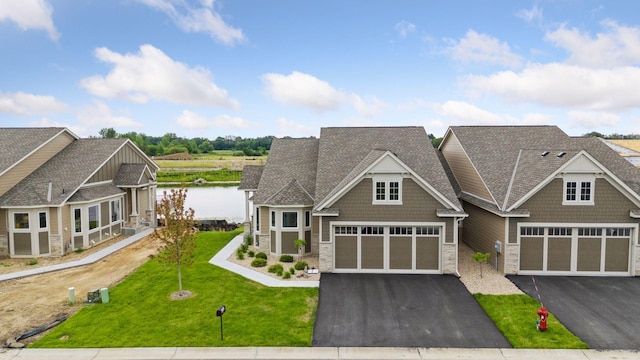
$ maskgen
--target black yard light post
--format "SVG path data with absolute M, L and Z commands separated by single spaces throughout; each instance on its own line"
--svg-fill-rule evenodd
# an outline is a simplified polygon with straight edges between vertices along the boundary
M 226 311 L 226 306 L 222 305 L 216 312 L 216 316 L 220 318 L 221 339 L 222 342 L 223 340 L 223 321 L 222 317 L 223 315 Z

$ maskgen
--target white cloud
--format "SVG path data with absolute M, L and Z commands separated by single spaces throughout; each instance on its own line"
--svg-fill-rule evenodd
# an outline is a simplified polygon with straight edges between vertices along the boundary
M 568 113 L 570 120 L 570 127 L 579 127 L 587 129 L 599 128 L 604 127 L 613 127 L 619 124 L 620 120 L 619 116 L 610 113 L 596 112 L 571 111 Z
M 465 63 L 474 62 L 495 65 L 500 65 L 513 68 L 521 66 L 522 62 L 522 57 L 512 52 L 508 44 L 486 34 L 481 34 L 469 29 L 464 38 L 457 41 L 451 39 L 447 41 L 453 44 L 444 51 L 450 54 L 453 60 Z
M 9 113 L 19 115 L 28 115 L 45 114 L 67 111 L 67 105 L 57 100 L 52 96 L 35 95 L 21 92 L 13 93 L 4 93 L 0 92 L 0 112 Z
M 234 117 L 227 115 L 220 115 L 211 119 L 209 119 L 204 116 L 188 110 L 183 110 L 182 114 L 176 119 L 176 123 L 183 128 L 201 130 L 212 128 L 235 129 L 241 128 L 244 129 L 256 125 L 246 120 L 238 117 Z
M 497 94 L 512 100 L 534 102 L 550 106 L 571 107 L 580 107 L 591 110 L 621 110 L 640 106 L 640 98 L 636 95 L 640 93 L 640 67 L 622 67 L 611 69 L 592 69 L 564 64 L 552 63 L 543 65 L 537 64 L 529 66 L 519 73 L 511 71 L 504 71 L 485 76 L 471 76 L 464 80 L 463 84 L 475 92 L 483 94 Z
M 283 104 L 310 108 L 319 113 L 327 111 L 336 110 L 343 104 L 347 104 L 353 107 L 363 116 L 376 116 L 381 114 L 386 105 L 381 101 L 375 97 L 371 97 L 366 101 L 356 94 L 349 94 L 335 89 L 327 82 L 310 75 L 294 71 L 290 75 L 286 75 L 271 73 L 262 75 L 262 79 L 266 86 L 266 93 L 274 100 Z
M 47 118 L 43 118 L 37 121 L 31 121 L 26 124 L 30 127 L 63 127 L 68 129 L 80 137 L 97 136 L 97 132 L 93 133 L 89 133 L 85 127 L 76 125 L 69 123 L 65 123 L 56 121 L 52 121 Z
M 312 129 L 303 124 L 294 122 L 289 120 L 285 118 L 279 118 L 277 121 L 278 126 L 281 134 L 280 137 L 287 136 L 293 136 L 291 137 L 300 136 L 306 136 L 304 137 L 313 136 L 317 136 L 318 129 Z
M 234 45 L 247 39 L 241 29 L 237 29 L 227 24 L 219 13 L 214 10 L 214 0 L 205 0 L 201 1 L 202 7 L 193 7 L 187 1 L 173 0 L 138 0 L 142 3 L 152 8 L 160 11 L 166 14 L 174 23 L 179 28 L 186 32 L 201 32 L 209 34 L 210 36 L 226 45 Z
M 640 28 L 618 25 L 615 21 L 607 20 L 602 23 L 606 31 L 598 34 L 594 37 L 575 28 L 569 29 L 563 26 L 554 31 L 546 33 L 545 38 L 554 44 L 569 51 L 570 55 L 566 63 L 593 68 L 609 68 L 640 64 Z
M 416 26 L 412 23 L 403 20 L 398 23 L 394 27 L 396 31 L 402 38 L 406 38 L 408 34 L 413 33 L 416 31 Z
M 165 53 L 149 44 L 140 46 L 139 53 L 122 55 L 103 47 L 95 49 L 95 56 L 100 60 L 109 64 L 113 64 L 113 68 L 107 76 L 96 75 L 80 80 L 80 86 L 96 96 L 122 99 L 138 103 L 146 103 L 150 100 L 163 100 L 178 104 L 214 106 L 222 106 L 230 108 L 239 108 L 239 103 L 234 99 L 229 99 L 226 90 L 220 88 L 212 82 L 212 77 L 209 71 L 201 67 L 190 68 L 186 65 L 170 58 Z
M 434 104 L 434 109 L 441 114 L 466 124 L 483 125 L 497 125 L 501 124 L 505 121 L 501 116 L 479 108 L 474 105 L 460 101 L 448 101 L 442 104 Z
M 525 9 L 519 10 L 516 14 L 516 16 L 530 23 L 533 22 L 541 22 L 543 17 L 543 9 L 538 7 L 537 5 L 533 5 L 533 7 L 529 10 Z
M 112 109 L 105 103 L 98 100 L 94 100 L 92 105 L 85 106 L 79 109 L 76 116 L 83 125 L 88 128 L 102 128 L 106 127 L 121 128 L 136 128 L 143 127 L 143 125 L 125 116 L 114 115 Z
M 0 21 L 5 21 L 7 20 L 15 22 L 21 30 L 29 30 L 33 29 L 46 31 L 51 39 L 55 41 L 59 39 L 60 35 L 54 25 L 52 17 L 53 9 L 47 0 L 2 0 L 0 3 Z

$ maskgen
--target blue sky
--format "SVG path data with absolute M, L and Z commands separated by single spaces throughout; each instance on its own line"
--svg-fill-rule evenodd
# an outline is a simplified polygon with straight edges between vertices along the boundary
M 112 127 L 121 133 L 132 131 L 157 136 L 170 132 L 188 138 L 236 135 L 246 138 L 269 135 L 299 137 L 318 136 L 321 126 L 424 126 L 427 132 L 441 137 L 449 125 L 509 125 L 556 124 L 572 136 L 597 131 L 606 134 L 640 133 L 640 1 L 616 1 L 566 0 L 533 1 L 489 0 L 478 1 L 284 0 L 94 0 L 0 0 L 0 126 L 66 126 L 80 136 L 96 136 L 101 128 Z

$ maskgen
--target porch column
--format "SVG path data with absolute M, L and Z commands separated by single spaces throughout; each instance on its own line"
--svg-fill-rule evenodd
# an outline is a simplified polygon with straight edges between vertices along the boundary
M 138 189 L 136 188 L 131 188 L 131 197 L 132 207 L 131 220 L 137 227 L 138 223 L 138 204 L 137 195 Z
M 245 193 L 245 213 L 244 228 L 244 232 L 243 230 L 244 235 L 248 235 L 251 234 L 251 230 L 250 211 L 250 193 L 247 189 L 244 193 Z

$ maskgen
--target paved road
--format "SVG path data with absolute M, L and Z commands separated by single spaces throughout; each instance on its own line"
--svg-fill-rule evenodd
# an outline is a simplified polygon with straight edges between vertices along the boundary
M 589 277 L 535 276 L 543 304 L 554 315 L 572 332 L 586 343 L 593 349 L 629 349 L 640 350 L 640 278 L 634 277 Z M 509 276 L 508 278 L 529 295 L 537 299 L 531 276 Z
M 377 274 L 333 274 L 325 273 L 321 278 L 319 302 L 313 336 L 313 346 L 375 346 L 485 348 L 510 348 L 510 344 L 497 329 L 457 277 L 446 275 L 399 275 Z

